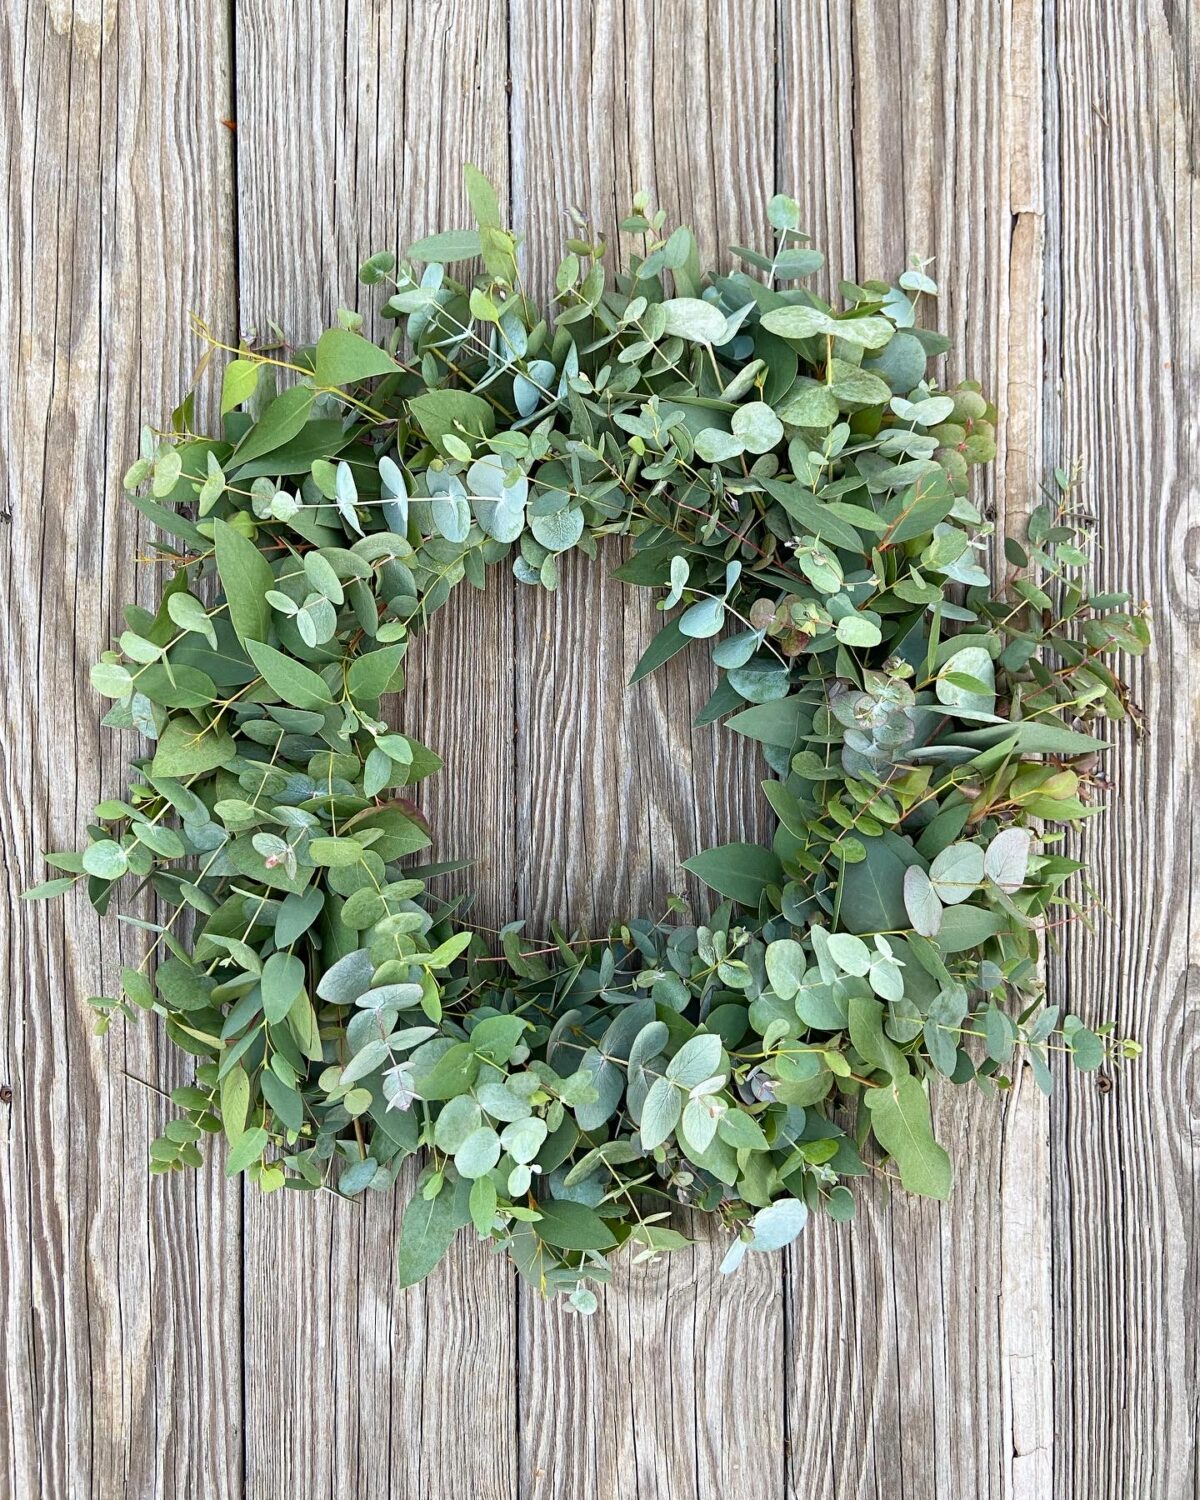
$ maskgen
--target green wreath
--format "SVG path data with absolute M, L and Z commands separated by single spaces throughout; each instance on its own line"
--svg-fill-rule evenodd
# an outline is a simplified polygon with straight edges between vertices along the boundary
M 1062 1047 L 1085 1069 L 1137 1049 L 1044 1003 L 1037 971 L 1039 934 L 1075 908 L 1066 885 L 1081 867 L 1055 845 L 1094 811 L 1095 720 L 1124 718 L 1127 694 L 1105 659 L 1147 647 L 1148 626 L 1120 594 L 1088 595 L 1083 525 L 1066 473 L 1029 521 L 1027 545 L 1004 544 L 1011 575 L 997 592 L 983 566 L 991 528 L 968 496 L 968 469 L 994 457 L 994 412 L 972 382 L 944 392 L 929 367 L 949 341 L 918 323 L 918 304 L 937 290 L 919 264 L 891 284 L 840 285 L 841 311 L 801 287 L 823 262 L 799 231 L 796 203 L 772 199 L 773 251 L 734 250 L 747 270 L 703 273 L 693 236 L 635 200 L 629 273 L 613 275 L 581 219 L 557 275 L 554 323 L 527 295 L 490 186 L 466 169 L 477 228 L 439 234 L 362 267 L 397 328 L 382 348 L 346 313 L 309 348 L 239 347 L 222 369 L 219 434 L 201 435 L 190 395 L 125 477 L 134 505 L 167 536 L 160 555 L 174 570 L 156 611 L 130 606 L 125 634 L 92 671 L 97 689 L 117 702 L 104 721 L 149 739 L 124 800 L 100 803 L 84 852 L 48 856 L 61 875 L 28 894 L 56 896 L 81 881 L 102 913 L 126 876 L 167 908 L 141 965 L 123 971 L 120 996 L 91 998 L 102 1031 L 114 1013 L 157 1012 L 175 1044 L 198 1059 L 194 1083 L 171 1094 L 180 1111 L 151 1149 L 153 1173 L 200 1165 L 204 1135 L 227 1137 L 227 1168 L 271 1189 L 380 1191 L 419 1150 L 426 1159 L 400 1233 L 399 1281 L 426 1276 L 463 1225 L 509 1251 L 523 1277 L 589 1311 L 621 1245 L 642 1259 L 688 1242 L 668 1220 L 677 1202 L 716 1213 L 735 1236 L 723 1267 L 791 1241 L 814 1210 L 848 1218 L 853 1177 L 882 1170 L 912 1192 L 945 1198 L 952 1167 L 932 1134 L 927 1085 L 935 1078 L 1003 1090 L 1016 1053 L 1048 1090 L 1047 1050 Z M 701 717 L 761 744 L 778 830 L 770 848 L 735 842 L 686 862 L 723 899 L 703 926 L 632 917 L 601 940 L 554 932 L 551 962 L 507 926 L 499 960 L 469 923 L 468 903 L 433 898 L 425 881 L 446 866 L 411 864 L 431 840 L 408 790 L 441 766 L 436 754 L 387 724 L 381 704 L 402 686 L 408 643 L 460 581 L 482 589 L 488 565 L 508 560 L 521 582 L 554 589 L 562 553 L 632 536 L 620 579 L 666 592 L 663 625 L 634 680 L 698 639 L 710 641 L 720 683 Z M 446 266 L 478 259 L 483 272 L 459 281 Z

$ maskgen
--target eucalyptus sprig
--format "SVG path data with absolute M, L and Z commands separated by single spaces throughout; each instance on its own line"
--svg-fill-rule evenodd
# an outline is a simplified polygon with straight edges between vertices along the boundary
M 874 1170 L 936 1199 L 950 1193 L 951 1166 L 930 1125 L 932 1080 L 1005 1090 L 1020 1059 L 1048 1090 L 1051 1050 L 1090 1070 L 1137 1048 L 1046 1003 L 1037 967 L 1041 938 L 1079 913 L 1060 835 L 1099 811 L 1098 725 L 1132 708 L 1112 658 L 1146 650 L 1149 626 L 1123 594 L 1090 594 L 1076 474 L 1058 473 L 1023 542 L 1005 541 L 1008 576 L 997 588 L 986 566 L 992 529 L 970 497 L 970 469 L 993 459 L 996 412 L 973 381 L 943 388 L 935 364 L 949 344 L 916 316 L 937 289 L 920 262 L 890 282 L 842 283 L 834 306 L 803 285 L 822 265 L 789 198 L 770 201 L 771 247 L 734 250 L 745 270 L 704 271 L 693 236 L 638 200 L 624 228 L 642 241 L 621 275 L 581 219 L 557 273 L 553 315 L 528 296 L 490 185 L 466 169 L 477 226 L 436 235 L 361 268 L 395 328 L 381 347 L 348 311 L 310 347 L 224 346 L 198 324 L 220 378 L 218 430 L 202 434 L 190 395 L 162 434 L 148 431 L 125 484 L 174 571 L 155 610 L 130 605 L 125 630 L 92 672 L 112 726 L 144 737 L 125 798 L 99 804 L 84 850 L 47 856 L 60 875 L 27 894 L 54 897 L 81 883 L 101 913 L 119 890 L 151 888 L 163 913 L 142 964 L 123 971 L 119 995 L 92 998 L 99 1022 L 152 1010 L 196 1064 L 195 1083 L 171 1095 L 180 1112 L 152 1148 L 152 1172 L 199 1165 L 204 1135 L 227 1137 L 226 1168 L 270 1189 L 384 1191 L 414 1152 L 426 1163 L 401 1231 L 400 1283 L 426 1276 L 463 1225 L 509 1252 L 523 1277 L 588 1312 L 620 1246 L 648 1258 L 687 1242 L 669 1214 L 680 1203 L 715 1213 L 734 1235 L 723 1269 L 794 1239 L 811 1212 L 853 1213 L 852 1179 Z M 695 641 L 708 641 L 719 679 L 701 717 L 761 746 L 775 838 L 700 851 L 686 865 L 722 899 L 702 925 L 632 917 L 595 941 L 555 931 L 547 948 L 508 924 L 495 954 L 465 905 L 428 892 L 430 832 L 408 790 L 441 767 L 439 757 L 385 717 L 412 642 L 462 580 L 482 589 L 490 565 L 509 565 L 522 583 L 554 589 L 561 555 L 614 534 L 633 539 L 617 577 L 660 593 L 664 624 L 633 675 L 635 683 Z

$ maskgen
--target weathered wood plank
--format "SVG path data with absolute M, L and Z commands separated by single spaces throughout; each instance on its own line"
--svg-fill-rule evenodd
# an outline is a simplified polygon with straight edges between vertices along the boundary
M 712 907 L 711 895 L 684 880 L 681 861 L 700 848 L 764 830 L 756 760 L 719 729 L 688 729 L 716 682 L 704 652 L 691 653 L 632 690 L 624 685 L 662 621 L 650 602 L 604 575 L 617 559 L 611 552 L 597 565 L 572 562 L 556 595 L 517 596 L 518 776 L 521 821 L 520 912 L 539 933 L 553 917 L 599 930 L 616 917 L 662 911 L 667 893 L 687 889 L 698 914 Z M 734 242 L 757 243 L 767 231 L 765 208 L 774 177 L 774 7 L 765 3 L 711 5 L 704 38 L 693 6 L 674 0 L 552 7 L 514 0 L 512 33 L 514 208 L 529 236 L 528 271 L 535 291 L 550 287 L 568 203 L 578 204 L 611 239 L 641 186 L 675 223 L 681 216 L 694 227 L 706 258 Z M 723 1249 L 705 1237 L 658 1268 L 622 1267 L 590 1323 L 521 1293 L 521 1493 L 565 1500 L 632 1496 L 715 1497 L 738 1493 L 780 1494 L 783 1469 L 782 1294 L 779 1263 L 755 1258 L 729 1283 L 715 1273 Z
M 1134 695 L 1145 707 L 1150 738 L 1137 747 L 1125 736 L 1111 767 L 1111 811 L 1088 840 L 1097 900 L 1095 935 L 1069 928 L 1052 978 L 1088 1021 L 1115 1016 L 1121 1032 L 1141 1038 L 1146 1054 L 1111 1080 L 1069 1079 L 1053 1114 L 1055 1254 L 1055 1494 L 1181 1496 L 1197 1490 L 1197 1186 L 1197 834 L 1196 665 L 1200 643 L 1200 590 L 1197 583 L 1197 335 L 1200 289 L 1196 16 L 1186 5 L 1054 5 L 1046 87 L 1053 101 L 1055 175 L 1047 206 L 1053 237 L 1047 316 L 1049 366 L 1059 381 L 1048 402 L 1053 457 L 1086 459 L 1085 506 L 1096 514 L 1102 580 L 1153 602 L 1157 646 L 1151 666 L 1135 675 Z
M 231 222 L 232 147 L 220 120 L 229 110 L 228 28 L 223 10 L 203 3 L 182 14 L 138 4 L 7 5 L 0 23 L 0 136 L 8 147 L 0 308 L 5 388 L 0 410 L 5 606 L 0 612 L 0 649 L 10 674 L 0 746 L 5 884 L 13 922 L 0 924 L 2 1078 L 14 1095 L 0 1110 L 0 1267 L 5 1375 L 0 1394 L 0 1490 L 11 1496 L 240 1495 L 241 1373 L 224 1355 L 240 1341 L 239 1197 L 216 1180 L 148 1178 L 147 1146 L 173 1112 L 160 1094 L 191 1072 L 152 1027 L 117 1027 L 103 1042 L 92 1035 L 88 992 L 113 992 L 119 963 L 138 964 L 146 946 L 140 933 L 101 926 L 81 898 L 61 909 L 20 905 L 17 892 L 43 875 L 42 848 L 72 846 L 99 796 L 123 794 L 133 737 L 102 730 L 87 667 L 119 630 L 118 605 L 153 593 L 155 569 L 133 565 L 150 532 L 121 501 L 120 475 L 136 453 L 140 417 L 170 410 L 197 356 L 184 317 L 194 299 L 227 316 L 234 272 L 226 241 L 212 226 Z
M 509 1497 L 515 1493 L 515 1302 L 510 1271 L 475 1245 L 461 1244 L 427 1286 L 400 1294 L 392 1283 L 399 1208 L 411 1185 L 411 1173 L 396 1194 L 350 1204 L 328 1196 L 263 1200 L 251 1189 L 246 1201 L 247 1489 L 252 1496 L 307 1495 Z M 240 292 L 243 326 L 273 318 L 295 339 L 309 338 L 338 305 L 377 305 L 356 284 L 356 267 L 371 252 L 467 219 L 460 164 L 473 159 L 507 193 L 506 9 L 503 0 L 419 0 L 380 6 L 319 4 L 295 10 L 247 0 L 237 10 Z M 514 865 L 511 580 L 495 577 L 486 599 L 459 598 L 435 618 L 424 661 L 421 649 L 399 712 L 405 727 L 446 754 L 446 773 L 421 789 L 436 835 L 435 858 L 474 853 L 480 858 L 481 921 L 508 911 Z M 312 1268 L 281 1283 L 279 1268 Z
M 1011 1471 L 1046 1438 L 1042 1409 L 1022 1398 L 1049 1376 L 1049 1349 L 1031 1331 L 1049 1332 L 1049 1285 L 1017 1268 L 1049 1264 L 1047 1201 L 1038 1181 L 1009 1163 L 1045 1159 L 1047 1115 L 1025 1086 L 1006 1112 L 981 1099 L 940 1098 L 937 1129 L 960 1167 L 954 1199 L 943 1211 L 889 1195 L 884 1185 L 865 1196 L 857 1222 L 847 1230 L 824 1224 L 789 1253 L 790 1484 L 795 1495 L 1046 1494 L 1046 1490 L 1017 1484 Z M 1007 378 L 1010 362 L 1027 381 L 1040 336 L 1040 31 L 1032 5 L 960 7 L 929 5 L 801 9 L 781 62 L 781 159 L 798 161 L 798 193 L 816 225 L 854 257 L 830 268 L 830 278 L 896 274 L 912 254 L 936 257 L 932 272 L 946 283 L 932 318 L 956 340 L 946 378 L 973 374 L 1007 407 L 998 468 L 1007 484 L 990 483 L 984 500 L 1019 519 L 1040 476 L 1040 381 L 1016 390 Z M 1011 213 L 1026 215 L 1024 239 L 1013 239 Z M 854 207 L 854 237 L 845 230 L 846 203 Z M 843 157 L 853 140 L 853 171 Z M 853 90 L 844 75 L 853 58 Z

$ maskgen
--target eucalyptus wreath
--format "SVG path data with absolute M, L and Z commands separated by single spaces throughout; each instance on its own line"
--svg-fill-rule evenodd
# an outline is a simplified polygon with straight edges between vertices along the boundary
M 634 200 L 628 273 L 616 273 L 580 216 L 557 273 L 553 320 L 523 289 L 516 249 L 485 178 L 466 169 L 476 227 L 434 235 L 361 268 L 396 327 L 381 347 L 348 310 L 310 346 L 207 340 L 205 364 L 223 352 L 217 431 L 199 432 L 193 393 L 161 434 L 148 430 L 125 484 L 172 572 L 156 608 L 127 607 L 125 631 L 92 671 L 112 725 L 144 737 L 125 798 L 98 804 L 84 850 L 47 856 L 60 875 L 27 894 L 56 897 L 81 882 L 102 914 L 120 889 L 158 899 L 121 918 L 153 934 L 143 962 L 122 972 L 119 995 L 91 997 L 101 1032 L 114 1016 L 153 1010 L 196 1067 L 150 1157 L 153 1173 L 200 1165 L 204 1137 L 226 1136 L 226 1169 L 270 1190 L 382 1192 L 418 1152 L 424 1161 L 399 1236 L 399 1283 L 424 1278 L 464 1225 L 511 1256 L 523 1277 L 588 1312 L 620 1246 L 642 1260 L 689 1242 L 670 1214 L 677 1203 L 714 1213 L 733 1235 L 722 1269 L 793 1240 L 813 1211 L 850 1217 L 853 1179 L 874 1171 L 935 1199 L 950 1193 L 952 1166 L 932 1131 L 928 1086 L 936 1079 L 1003 1092 L 1021 1058 L 1048 1091 L 1052 1050 L 1091 1070 L 1137 1047 L 1046 1002 L 1038 968 L 1040 937 L 1083 912 L 1062 837 L 1097 811 L 1097 720 L 1122 720 L 1132 707 L 1110 658 L 1147 647 L 1148 625 L 1123 594 L 1088 593 L 1087 521 L 1062 470 L 992 579 L 986 567 L 991 526 L 970 496 L 969 470 L 993 459 L 995 411 L 973 381 L 945 390 L 933 373 L 949 342 L 919 316 L 937 288 L 920 262 L 891 283 L 840 284 L 836 307 L 802 285 L 822 266 L 788 197 L 770 201 L 771 249 L 733 248 L 743 270 L 702 271 L 694 235 Z M 633 675 L 635 683 L 694 641 L 709 641 L 718 684 L 700 719 L 757 742 L 778 827 L 770 846 L 737 841 L 686 861 L 721 900 L 703 924 L 631 916 L 599 940 L 554 929 L 550 943 L 530 943 L 514 920 L 494 944 L 471 924 L 469 900 L 431 894 L 430 833 L 410 791 L 442 762 L 384 716 L 412 642 L 460 582 L 483 589 L 489 565 L 507 563 L 522 583 L 553 590 L 563 554 L 630 537 L 619 579 L 661 592 L 665 622 Z

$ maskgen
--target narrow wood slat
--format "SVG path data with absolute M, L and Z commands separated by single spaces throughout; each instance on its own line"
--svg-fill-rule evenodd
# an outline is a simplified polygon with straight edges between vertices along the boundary
M 515 1493 L 515 1298 L 509 1268 L 464 1240 L 425 1287 L 400 1293 L 393 1284 L 400 1211 L 415 1174 L 408 1172 L 394 1193 L 349 1203 L 330 1197 L 246 1198 L 247 1488 L 251 1496 L 476 1496 L 507 1500 Z M 506 9 L 503 0 L 409 0 L 396 4 L 287 7 L 256 0 L 237 10 L 240 289 L 243 326 L 274 319 L 295 339 L 311 338 L 340 305 L 376 310 L 380 297 L 356 286 L 356 268 L 374 249 L 398 249 L 423 234 L 468 221 L 460 166 L 473 159 L 507 195 Z M 446 755 L 446 771 L 419 791 L 435 830 L 435 858 L 474 853 L 480 859 L 481 921 L 506 913 L 514 865 L 511 581 L 497 575 L 484 599 L 460 597 L 435 617 L 429 640 L 417 645 L 409 685 L 395 713 L 407 729 Z
M 1055 1257 L 1055 1494 L 1181 1496 L 1197 1490 L 1197 1306 L 1200 1284 L 1197 1250 L 1197 875 L 1196 661 L 1200 640 L 1200 591 L 1196 574 L 1198 316 L 1200 312 L 1200 125 L 1196 96 L 1200 42 L 1194 9 L 1181 5 L 1054 5 L 1045 79 L 1058 168 L 1048 185 L 1047 220 L 1053 232 L 1047 292 L 1048 365 L 1059 379 L 1048 404 L 1053 459 L 1086 459 L 1082 504 L 1096 515 L 1101 581 L 1154 603 L 1154 659 L 1134 675 L 1134 695 L 1146 709 L 1149 737 L 1138 746 L 1125 734 L 1111 763 L 1110 814 L 1088 833 L 1087 851 L 1096 889 L 1096 933 L 1068 930 L 1051 978 L 1086 1021 L 1112 1018 L 1146 1047 L 1142 1060 L 1119 1071 L 1106 1093 L 1094 1077 L 1069 1079 L 1053 1114 Z
M 1037 1273 L 1049 1257 L 1048 1194 L 1024 1163 L 1044 1160 L 1048 1117 L 1024 1081 L 1017 1108 L 940 1090 L 936 1127 L 959 1167 L 954 1197 L 942 1211 L 879 1187 L 866 1193 L 853 1227 L 818 1226 L 789 1253 L 790 1493 L 806 1496 L 1045 1493 L 1015 1486 L 1011 1471 L 1046 1437 L 1043 1409 L 1022 1399 L 1049 1374 L 1049 1319 L 1049 1282 Z M 798 160 L 801 201 L 849 262 L 829 267 L 829 279 L 895 275 L 913 254 L 934 257 L 933 273 L 945 286 L 931 317 L 955 339 L 945 378 L 975 375 L 1006 410 L 997 468 L 1008 487 L 989 480 L 981 499 L 997 512 L 1003 499 L 1018 519 L 1040 474 L 1041 391 L 1036 350 L 1040 327 L 1040 34 L 1031 5 L 841 7 L 837 4 L 799 9 L 781 62 L 782 160 Z M 1010 207 L 1029 221 L 1026 246 L 1013 247 Z M 1010 361 L 1029 388 L 1009 385 Z M 1005 457 L 1008 432 L 1020 436 L 1011 460 Z M 847 203 L 854 212 L 853 241 L 844 225 Z M 853 141 L 853 177 L 843 157 Z
M 616 917 L 662 913 L 668 892 L 687 890 L 698 914 L 712 908 L 712 894 L 685 880 L 680 861 L 702 847 L 765 833 L 758 760 L 720 729 L 689 729 L 716 682 L 705 651 L 695 650 L 632 690 L 625 683 L 662 621 L 652 602 L 606 576 L 618 554 L 605 547 L 598 565 L 572 559 L 557 593 L 517 596 L 518 779 L 521 831 L 520 912 L 539 933 L 552 918 L 599 930 Z M 764 207 L 774 188 L 774 7 L 762 2 L 708 6 L 706 36 L 695 7 L 677 0 L 611 0 L 559 7 L 514 0 L 512 30 L 514 207 L 528 238 L 528 274 L 536 291 L 549 289 L 565 228 L 564 205 L 577 204 L 610 239 L 642 186 L 674 222 L 693 224 L 706 260 L 733 242 L 757 244 L 768 231 Z M 540 1500 L 782 1493 L 784 1431 L 780 1263 L 757 1256 L 729 1282 L 715 1274 L 723 1250 L 698 1223 L 699 1244 L 656 1268 L 622 1266 L 590 1322 L 521 1292 L 521 1491 Z
M 148 1144 L 174 1112 L 161 1094 L 192 1072 L 153 1026 L 116 1026 L 105 1041 L 93 1036 L 87 993 L 114 993 L 120 963 L 136 964 L 146 949 L 143 934 L 99 922 L 81 897 L 51 908 L 17 902 L 18 891 L 45 876 L 41 850 L 74 846 L 99 797 L 124 794 L 135 737 L 104 730 L 87 668 L 121 628 L 119 606 L 155 594 L 155 569 L 133 563 L 151 535 L 121 498 L 121 474 L 137 453 L 139 420 L 166 417 L 196 360 L 185 311 L 197 301 L 226 316 L 232 303 L 233 265 L 227 241 L 211 229 L 231 217 L 232 151 L 221 117 L 229 111 L 228 25 L 220 7 L 199 4 L 190 18 L 142 4 L 7 6 L 0 24 L 0 136 L 8 146 L 0 307 L 5 386 L 0 408 L 0 459 L 6 508 L 0 538 L 6 598 L 0 613 L 0 650 L 9 671 L 0 748 L 3 862 L 11 922 L 0 922 L 0 1012 L 11 1105 L 0 1105 L 0 1274 L 5 1372 L 0 1390 L 0 1491 L 11 1496 L 240 1495 L 241 1376 L 223 1353 L 240 1342 L 239 1197 L 214 1180 L 148 1177 Z

